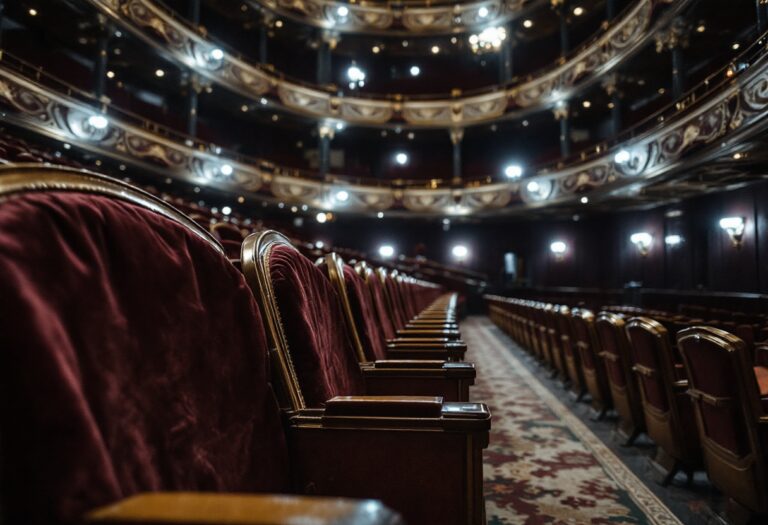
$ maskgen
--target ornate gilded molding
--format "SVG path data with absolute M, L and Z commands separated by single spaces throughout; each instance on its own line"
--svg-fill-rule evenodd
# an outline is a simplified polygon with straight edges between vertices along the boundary
M 381 99 L 339 95 L 316 87 L 295 83 L 226 52 L 150 0 L 87 0 L 98 8 L 126 26 L 143 39 L 173 59 L 203 76 L 249 98 L 256 99 L 267 96 L 288 111 L 320 118 L 340 119 L 352 123 L 377 126 L 387 124 L 423 127 L 460 127 L 489 122 L 514 115 L 550 107 L 609 72 L 648 42 L 655 32 L 655 27 L 665 26 L 667 20 L 686 6 L 692 0 L 640 0 L 606 31 L 562 64 L 511 87 L 497 87 L 484 93 L 450 98 L 404 98 Z M 654 10 L 661 4 L 673 4 L 664 17 L 653 25 Z
M 266 8 L 278 14 L 292 18 L 306 24 L 335 31 L 386 34 L 434 34 L 461 33 L 481 26 L 505 24 L 536 7 L 548 4 L 551 0 L 482 0 L 460 4 L 447 4 L 437 5 L 426 2 L 419 4 L 395 4 L 366 2 L 358 3 L 350 3 L 332 0 L 248 0 L 252 6 Z
M 111 116 L 97 128 L 90 117 L 102 114 L 94 107 L 61 94 L 35 83 L 8 67 L 0 65 L 0 98 L 6 121 L 124 162 L 128 162 L 195 184 L 208 185 L 236 193 L 258 193 L 258 197 L 342 212 L 426 215 L 459 215 L 499 213 L 576 201 L 584 193 L 596 191 L 605 196 L 635 188 L 640 188 L 661 176 L 670 177 L 682 170 L 728 154 L 728 148 L 768 127 L 768 49 L 757 45 L 750 65 L 728 78 L 723 73 L 707 81 L 707 95 L 676 110 L 672 106 L 656 125 L 610 150 L 603 150 L 593 158 L 561 168 L 542 168 L 533 176 L 510 182 L 466 182 L 464 186 L 434 186 L 427 182 L 404 186 L 399 182 L 372 181 L 350 182 L 341 176 L 320 180 L 309 173 L 279 167 L 258 159 L 239 158 L 201 143 L 193 147 L 150 131 L 162 128 L 156 124 L 132 125 Z M 337 200 L 342 189 L 346 194 L 343 200 Z

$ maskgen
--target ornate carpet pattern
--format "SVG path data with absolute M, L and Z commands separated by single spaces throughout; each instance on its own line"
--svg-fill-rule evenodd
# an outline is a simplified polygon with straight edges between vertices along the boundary
M 485 494 L 488 525 L 526 525 L 637 524 L 682 525 L 675 515 L 559 400 L 531 374 L 509 349 L 514 343 L 495 328 L 486 317 L 473 317 L 462 323 L 462 334 L 470 349 L 468 360 L 476 363 L 478 380 L 472 391 L 472 399 L 488 403 L 493 415 L 490 445 L 484 456 Z

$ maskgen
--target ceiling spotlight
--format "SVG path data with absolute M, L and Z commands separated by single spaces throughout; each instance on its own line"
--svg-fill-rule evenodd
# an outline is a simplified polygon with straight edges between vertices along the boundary
M 581 203 L 584 204 L 588 204 L 589 202 L 589 198 L 586 196 L 582 196 L 580 200 Z
M 581 16 L 585 11 L 583 7 L 579 6 L 578 6 L 573 9 L 573 14 L 576 16 Z
M 318 249 L 322 249 L 325 245 L 323 241 L 319 240 L 315 242 L 315 247 Z M 322 214 L 323 216 L 325 215 L 323 214 Z
M 334 126 L 337 131 L 341 131 L 343 130 L 345 126 L 344 122 L 339 121 L 335 123 L 335 126 Z
M 438 54 L 440 51 L 440 50 L 439 46 L 435 45 L 434 44 L 431 48 L 431 52 L 434 54 Z
M 349 12 L 349 11 L 348 7 L 344 6 L 339 6 L 336 11 L 337 15 L 341 18 L 344 18 L 348 16 Z
M 703 33 L 706 31 L 706 27 L 703 23 L 696 28 L 696 31 L 699 33 Z
M 478 11 L 478 16 L 481 18 L 485 18 L 488 16 L 489 12 L 488 8 L 486 7 L 481 7 Z
M 406 165 L 408 163 L 409 159 L 408 155 L 404 152 L 400 152 L 395 155 L 395 159 L 396 163 L 402 166 Z
M 105 116 L 101 115 L 93 115 L 88 118 L 88 124 L 96 129 L 105 129 L 109 125 L 109 121 Z
M 458 41 L 457 37 L 453 36 L 450 40 L 452 44 L 457 44 L 458 42 Z
M 523 25 L 525 28 L 529 28 L 533 27 L 533 21 L 529 19 L 527 19 L 523 21 Z
M 582 106 L 587 109 L 591 107 L 591 101 L 587 100 L 585 100 L 582 102 Z
M 470 34 L 469 41 L 471 48 L 474 53 L 494 51 L 498 51 L 501 47 L 502 43 L 507 37 L 507 33 L 505 28 L 501 26 L 496 27 L 488 27 L 478 34 Z
M 463 260 L 467 258 L 469 254 L 468 248 L 464 245 L 459 244 L 454 246 L 451 251 L 454 258 L 458 260 Z
M 618 164 L 623 164 L 630 161 L 631 157 L 630 152 L 624 149 L 619 150 L 614 156 L 614 162 Z
M 220 173 L 223 175 L 227 176 L 232 175 L 233 171 L 233 167 L 229 164 L 223 164 L 220 168 Z
M 530 181 L 526 186 L 527 191 L 533 193 L 540 191 L 541 187 L 539 183 L 536 181 Z
M 378 251 L 379 255 L 383 258 L 389 258 L 393 256 L 395 252 L 394 247 L 390 245 L 383 245 L 379 247 Z
M 415 65 L 413 66 L 411 66 L 409 71 L 411 76 L 415 77 L 420 75 L 420 67 Z
M 377 218 L 381 219 L 384 218 L 384 213 L 380 211 L 377 214 Z
M 281 20 L 277 20 L 275 23 L 275 27 L 280 28 L 284 27 L 283 26 L 283 21 Z
M 210 52 L 211 59 L 212 58 L 215 60 L 222 60 L 224 57 L 224 51 L 218 48 L 214 49 Z
M 32 8 L 28 10 L 28 14 L 31 16 L 37 16 L 38 12 L 36 9 Z
M 347 70 L 347 76 L 350 81 L 349 85 L 353 90 L 356 86 L 363 87 L 366 76 L 365 72 L 362 69 L 355 65 L 351 65 Z
M 515 179 L 520 178 L 523 174 L 523 168 L 519 165 L 513 164 L 505 167 L 504 172 L 505 176 L 510 179 Z
M 325 212 L 318 212 L 316 216 L 316 220 L 317 222 L 322 224 L 326 222 L 327 220 L 327 216 Z
M 165 76 L 165 74 L 164 70 L 160 69 L 157 69 L 155 72 L 155 76 L 159 78 L 161 78 Z
M 221 210 L 222 214 L 227 216 L 231 214 L 232 210 L 231 207 L 227 206 L 223 206 Z
M 260 97 L 260 102 L 262 105 L 266 105 L 268 104 L 268 100 L 266 98 L 262 97 L 261 99 Z
M 349 198 L 349 194 L 348 192 L 344 190 L 339 190 L 335 195 L 335 199 L 340 202 L 346 202 Z
M 372 47 L 372 51 L 375 55 L 376 54 L 380 53 L 381 49 L 379 46 L 374 46 Z
M 740 44 L 739 43 L 735 43 L 731 46 L 733 50 L 738 50 L 740 48 Z

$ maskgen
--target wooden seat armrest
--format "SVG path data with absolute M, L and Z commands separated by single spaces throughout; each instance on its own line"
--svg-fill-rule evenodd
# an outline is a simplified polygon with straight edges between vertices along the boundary
M 336 396 L 325 403 L 325 417 L 352 416 L 375 417 L 420 418 L 438 418 L 442 415 L 443 397 L 421 396 Z
M 685 393 L 687 396 L 689 385 L 688 380 L 678 380 L 673 383 L 673 387 L 674 387 L 676 393 Z
M 441 338 L 456 339 L 460 337 L 460 332 L 457 330 L 424 329 L 419 328 L 413 329 L 406 329 L 408 328 L 396 331 L 398 338 L 403 337 L 424 337 Z
M 760 416 L 758 419 L 758 424 L 763 425 L 768 425 L 768 416 Z
M 456 339 L 419 337 L 412 338 L 408 337 L 393 339 L 387 341 L 387 345 L 390 347 L 404 346 L 408 347 L 415 346 L 422 346 L 443 347 L 447 346 L 456 347 L 461 347 L 466 349 L 466 343 L 459 339 Z
M 441 369 L 446 362 L 443 360 L 426 360 L 428 359 L 420 360 L 396 359 L 378 360 L 373 363 L 373 367 L 377 369 L 411 369 L 415 368 L 428 369 Z
M 448 378 L 474 379 L 476 375 L 474 363 L 429 359 L 392 359 L 390 360 L 379 360 L 361 367 L 364 377 L 383 377 L 416 378 L 421 377 L 425 379 Z
M 397 515 L 375 500 L 355 500 L 351 499 L 272 495 L 177 492 L 157 492 L 140 494 L 90 512 L 84 518 L 85 524 L 101 523 L 155 525 L 166 524 L 213 525 L 229 524 L 236 525 L 287 525 L 299 523 L 309 523 L 320 525 L 338 525 L 352 523 L 372 525 L 394 525 L 403 523 Z

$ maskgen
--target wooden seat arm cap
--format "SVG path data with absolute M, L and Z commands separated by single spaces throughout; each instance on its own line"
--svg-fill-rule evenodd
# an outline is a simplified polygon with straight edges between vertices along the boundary
M 346 416 L 381 417 L 414 418 L 441 418 L 443 406 L 443 398 L 430 396 L 336 396 L 325 403 L 325 417 L 331 417 Z
M 357 500 L 337 498 L 303 497 L 298 496 L 216 493 L 172 492 L 157 492 L 140 494 L 95 510 L 86 515 L 84 523 L 114 523 L 139 525 L 182 524 L 198 525 L 290 525 L 300 523 L 311 523 L 315 525 L 349 525 L 354 524 L 377 525 L 399 525 L 403 523 L 400 517 L 375 500 Z

